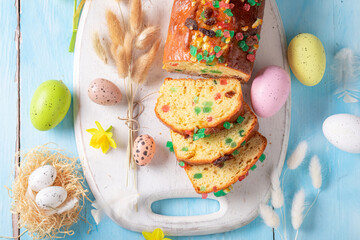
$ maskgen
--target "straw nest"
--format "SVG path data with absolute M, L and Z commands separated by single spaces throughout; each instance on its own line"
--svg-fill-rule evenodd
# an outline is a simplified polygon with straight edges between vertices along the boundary
M 80 171 L 80 166 L 76 158 L 71 158 L 67 156 L 61 150 L 45 147 L 47 146 L 39 146 L 22 155 L 20 167 L 18 167 L 17 176 L 12 188 L 12 196 L 13 200 L 12 212 L 20 215 L 18 227 L 27 229 L 30 236 L 35 239 L 49 238 L 51 239 L 64 237 L 68 235 L 73 235 L 74 231 L 69 228 L 79 220 L 80 213 L 85 201 L 87 190 L 84 189 L 84 179 Z M 55 214 L 48 216 L 46 212 L 38 207 L 33 199 L 29 198 L 26 194 L 28 187 L 28 179 L 31 173 L 36 169 L 47 164 L 54 166 L 57 172 L 57 176 L 53 186 L 60 186 L 66 189 L 68 198 L 67 199 L 75 198 L 79 199 L 74 208 L 61 214 Z

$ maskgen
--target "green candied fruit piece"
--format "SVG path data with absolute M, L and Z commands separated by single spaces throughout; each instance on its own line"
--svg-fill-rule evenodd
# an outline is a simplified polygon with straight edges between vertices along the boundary
M 253 171 L 258 167 L 255 165 L 254 165 L 249 169 Z
M 207 57 L 208 55 L 208 51 L 206 49 L 203 53 L 204 57 Z
M 224 63 L 225 62 L 225 58 L 222 56 L 221 55 L 218 59 L 219 64 L 220 63 Z
M 246 45 L 241 49 L 246 52 L 247 51 L 249 50 L 249 46 L 247 45 Z
M 232 14 L 231 9 L 227 9 L 223 11 L 225 12 L 224 13 L 229 16 L 232 17 L 233 16 L 233 12 Z
M 201 179 L 203 177 L 202 173 L 195 173 L 193 177 L 195 178 L 193 179 Z
M 227 138 L 225 141 L 225 143 L 228 145 L 232 143 L 230 142 L 234 141 L 230 138 Z
M 193 100 L 195 102 L 193 103 L 198 103 L 199 99 L 198 95 L 197 97 L 196 95 Z
M 195 46 L 191 45 L 190 48 L 190 52 L 191 56 L 195 57 L 197 53 L 197 48 Z
M 203 113 L 210 113 L 212 110 L 212 108 L 207 106 L 205 107 L 203 107 Z
M 251 6 L 255 6 L 257 2 L 254 0 L 248 0 L 248 2 Z
M 238 42 L 238 46 L 243 49 L 246 45 L 246 41 L 244 40 L 242 40 Z
M 236 142 L 232 142 L 230 146 L 232 148 L 238 147 L 237 146 Z
M 171 141 L 167 141 L 166 146 L 168 149 L 169 147 L 170 152 L 174 152 L 173 143 Z
M 171 87 L 170 90 L 172 93 L 176 92 L 178 90 L 174 87 Z
M 240 136 L 242 137 L 246 136 L 244 134 L 245 131 L 244 130 L 240 130 L 239 133 Z
M 242 142 L 240 146 L 242 146 L 246 145 L 246 140 Z
M 198 115 L 200 114 L 201 110 L 201 108 L 197 106 L 194 108 L 195 113 Z
M 175 69 L 175 71 L 180 72 L 184 71 L 180 69 Z
M 204 60 L 203 59 L 203 55 L 201 53 L 196 56 L 196 57 L 198 61 Z
M 240 116 L 237 118 L 237 123 L 241 124 L 244 120 L 244 117 Z
M 266 158 L 265 154 L 262 154 L 259 159 L 260 162 L 263 162 Z
M 225 196 L 228 194 L 226 193 L 222 190 L 218 190 L 220 191 L 214 192 L 214 196 L 218 197 Z
M 184 167 L 185 165 L 186 164 L 182 161 L 180 161 L 179 164 L 179 166 Z
M 234 38 L 234 31 L 230 30 L 232 31 L 229 31 L 231 39 L 233 36 Z
M 202 11 L 201 16 L 201 17 L 203 20 L 206 19 L 205 16 L 204 11 Z
M 203 73 L 205 73 L 209 70 L 205 69 L 201 69 L 202 74 Z
M 222 72 L 217 70 L 210 70 L 211 73 L 218 74 L 222 74 Z
M 238 150 L 234 150 L 232 153 L 233 156 L 235 156 L 239 154 L 239 151 Z
M 216 30 L 216 37 L 222 37 L 223 35 L 222 31 L 220 30 Z
M 206 191 L 206 187 L 204 186 L 203 185 L 200 189 L 200 191 Z
M 226 37 L 223 37 L 222 36 L 221 41 L 225 43 L 226 39 Z
M 202 106 L 211 107 L 213 106 L 213 102 L 211 101 L 204 101 L 202 104 L 204 105 Z
M 260 40 L 260 36 L 261 35 L 257 34 L 256 35 L 258 39 L 259 40 Z
M 225 129 L 230 129 L 233 125 L 233 124 L 229 122 L 225 122 L 223 125 Z
M 220 8 L 219 1 L 213 1 L 213 7 L 216 8 Z
M 188 147 L 184 147 L 180 150 L 186 152 L 188 151 Z
M 219 46 L 215 46 L 214 49 L 214 50 L 217 54 L 221 49 L 221 47 Z

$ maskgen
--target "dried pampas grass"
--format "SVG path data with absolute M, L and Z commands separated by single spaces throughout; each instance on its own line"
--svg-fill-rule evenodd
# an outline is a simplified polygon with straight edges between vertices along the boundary
M 21 166 L 18 169 L 18 174 L 12 187 L 12 197 L 13 199 L 12 212 L 20 215 L 19 228 L 26 228 L 30 236 L 35 239 L 51 238 L 49 239 L 64 237 L 67 235 L 73 235 L 74 231 L 69 228 L 78 221 L 80 213 L 85 201 L 87 190 L 84 189 L 84 179 L 80 172 L 80 167 L 77 158 L 71 158 L 63 154 L 62 150 L 52 149 L 42 145 L 31 150 L 22 156 Z M 47 164 L 53 165 L 58 173 L 53 186 L 61 186 L 67 190 L 67 197 L 74 206 L 72 209 L 66 211 L 61 214 L 48 215 L 48 212 L 38 208 L 34 200 L 26 196 L 28 188 L 28 179 L 31 173 L 36 169 Z M 65 205 L 60 207 L 60 209 L 67 209 Z M 78 201 L 72 200 L 77 199 Z
M 280 224 L 280 220 L 279 217 L 273 209 L 269 206 L 265 204 L 260 204 L 259 209 L 259 213 L 261 217 L 264 221 L 266 225 L 272 228 L 278 228 Z
M 118 74 L 118 75 L 120 78 L 124 78 L 127 76 L 129 67 L 129 64 L 126 58 L 125 48 L 122 46 L 117 46 L 113 44 L 111 47 L 111 50 L 112 56 L 115 62 Z
M 142 7 L 141 0 L 131 0 L 130 15 L 130 26 L 131 32 L 135 35 L 136 35 L 141 31 L 143 19 Z
M 157 52 L 159 48 L 161 41 L 159 38 L 153 45 L 149 51 L 150 52 L 146 53 L 138 58 L 135 63 L 134 67 L 134 71 L 132 73 L 132 79 L 135 83 L 142 84 L 145 82 L 148 72 L 155 58 Z
M 95 52 L 100 59 L 106 64 L 108 63 L 108 57 L 105 48 L 101 42 L 100 37 L 98 33 L 99 32 L 94 32 L 92 36 L 92 41 L 93 47 L 95 51 Z
M 159 37 L 160 32 L 160 28 L 157 26 L 152 26 L 145 28 L 137 37 L 135 43 L 135 47 L 138 49 L 143 50 L 149 47 L 154 40 Z
M 313 183 L 314 188 L 319 189 L 320 189 L 322 184 L 322 180 L 321 165 L 318 157 L 316 155 L 312 157 L 309 166 L 309 171 L 312 181 L 312 185 Z
M 284 198 L 283 193 L 281 189 L 278 171 L 276 170 L 275 169 L 272 173 L 271 178 L 271 202 L 273 207 L 276 208 L 280 208 L 283 206 L 284 202 Z
M 122 27 L 121 26 L 120 22 L 117 17 L 112 11 L 108 10 L 107 10 L 106 14 L 106 18 L 109 34 L 113 44 L 117 46 L 120 45 L 122 45 L 124 42 L 124 32 Z
M 301 141 L 294 151 L 287 161 L 287 165 L 289 169 L 293 170 L 297 168 L 303 161 L 306 155 L 308 145 L 306 141 Z
M 301 189 L 295 194 L 292 205 L 291 214 L 291 222 L 294 229 L 297 230 L 299 229 L 303 221 L 303 216 L 305 200 L 305 194 L 304 189 Z

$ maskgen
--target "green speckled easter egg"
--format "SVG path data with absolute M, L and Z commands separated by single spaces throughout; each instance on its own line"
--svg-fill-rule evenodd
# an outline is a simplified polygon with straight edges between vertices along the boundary
M 32 123 L 35 128 L 42 131 L 46 131 L 51 129 L 58 125 L 63 119 L 67 113 L 70 107 L 71 101 L 71 95 L 69 90 L 65 84 L 61 81 L 55 80 L 48 80 L 41 84 L 36 90 L 32 98 L 30 106 L 30 118 Z

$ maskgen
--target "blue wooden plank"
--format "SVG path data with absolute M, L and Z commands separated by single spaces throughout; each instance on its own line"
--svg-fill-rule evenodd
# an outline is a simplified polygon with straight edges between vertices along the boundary
M 354 224 L 360 218 L 358 197 L 360 193 L 360 189 L 355 184 L 359 176 L 359 155 L 345 153 L 330 145 L 322 134 L 321 126 L 324 120 L 329 116 L 333 114 L 345 112 L 359 115 L 359 104 L 345 104 L 333 96 L 335 85 L 330 68 L 336 51 L 343 47 L 352 47 L 359 56 L 359 42 L 353 40 L 359 37 L 359 31 L 353 30 L 359 20 L 357 13 L 360 9 L 359 2 L 354 0 L 344 1 L 340 0 L 326 1 L 295 1 L 277 0 L 284 24 L 288 42 L 298 33 L 307 32 L 314 34 L 320 38 L 327 54 L 327 66 L 325 75 L 321 83 L 314 87 L 303 86 L 292 74 L 292 117 L 288 156 L 296 147 L 301 140 L 306 140 L 309 144 L 308 154 L 304 162 L 297 170 L 287 172 L 285 187 L 285 194 L 287 217 L 287 227 L 290 238 L 294 238 L 295 234 L 291 227 L 290 212 L 292 200 L 296 191 L 304 187 L 307 196 L 305 201 L 310 204 L 316 194 L 316 190 L 312 187 L 308 170 L 308 164 L 312 155 L 317 154 L 321 160 L 323 167 L 324 184 L 318 200 L 302 225 L 299 236 L 300 239 L 357 239 L 360 231 Z M 277 234 L 276 239 L 281 239 Z
M 0 235 L 12 237 L 12 217 L 10 212 L 11 200 L 8 196 L 8 193 L 4 186 L 11 186 L 13 179 L 15 170 L 14 165 L 14 156 L 16 149 L 17 97 L 17 83 L 15 82 L 16 66 L 16 59 L 17 53 L 15 43 L 15 32 L 17 25 L 17 12 L 14 5 L 15 1 L 0 1 L 0 8 L 1 12 L 0 17 L 2 28 L 0 32 L 0 70 L 1 74 L 0 101 L 1 116 L 0 121 L 1 130 L 0 139 L 1 146 L 0 157 L 1 170 L 0 175 L 0 194 L 1 198 L 0 203 Z

